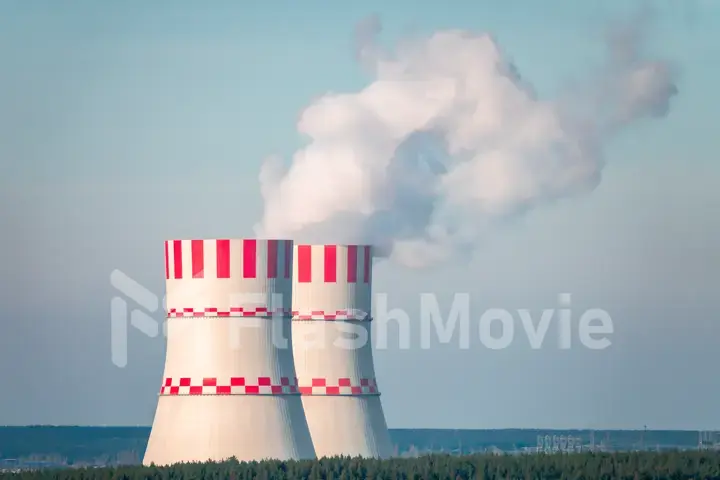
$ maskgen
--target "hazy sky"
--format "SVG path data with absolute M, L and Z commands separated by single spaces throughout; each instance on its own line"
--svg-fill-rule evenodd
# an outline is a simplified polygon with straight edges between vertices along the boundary
M 250 236 L 262 210 L 258 173 L 266 154 L 290 155 L 304 141 L 295 129 L 299 113 L 314 99 L 327 92 L 357 91 L 369 81 L 352 56 L 353 26 L 369 14 L 378 13 L 384 24 L 383 42 L 450 28 L 490 31 L 540 96 L 555 94 L 598 61 L 606 21 L 636 5 L 626 1 L 528 1 L 326 2 L 213 2 L 213 7 L 178 0 L 174 2 L 4 2 L 0 8 L 0 279 L 0 424 L 151 424 L 162 374 L 165 339 L 130 330 L 127 367 L 117 368 L 110 356 L 110 272 L 117 268 L 162 296 L 163 288 L 163 239 Z M 611 313 L 615 329 L 609 349 L 591 352 L 575 342 L 571 350 L 558 350 L 553 325 L 542 350 L 532 350 L 517 323 L 516 340 L 506 351 L 488 350 L 474 337 L 469 350 L 459 350 L 457 342 L 421 350 L 415 334 L 410 350 L 389 349 L 375 352 L 379 382 L 389 427 L 506 428 L 720 428 L 717 347 L 720 329 L 716 300 L 720 285 L 720 174 L 717 117 L 720 46 L 720 3 L 658 0 L 647 46 L 650 52 L 672 61 L 681 74 L 668 118 L 638 124 L 608 145 L 602 182 L 592 193 L 545 206 L 495 229 L 468 264 L 415 271 L 384 263 L 375 269 L 375 291 L 387 293 L 390 305 L 417 315 L 420 292 L 435 292 L 446 312 L 453 292 L 471 293 L 473 323 L 486 308 L 554 308 L 559 293 L 571 293 L 575 318 L 586 308 L 601 307 Z

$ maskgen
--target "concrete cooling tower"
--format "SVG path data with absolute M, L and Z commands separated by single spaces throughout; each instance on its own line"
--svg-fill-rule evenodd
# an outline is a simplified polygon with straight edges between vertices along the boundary
M 223 460 L 234 456 L 240 461 L 314 458 L 315 454 L 298 390 L 292 348 L 282 344 L 282 337 L 290 339 L 292 240 L 273 240 L 234 239 L 230 240 L 174 240 L 165 243 L 167 330 L 167 347 L 164 374 L 151 433 L 143 463 L 161 465 L 194 461 Z
M 376 381 L 370 337 L 371 287 L 372 252 L 370 246 L 354 245 L 295 245 L 293 280 L 293 346 L 296 368 L 302 400 L 315 449 L 319 458 L 339 455 L 384 458 L 390 457 L 393 451 Z

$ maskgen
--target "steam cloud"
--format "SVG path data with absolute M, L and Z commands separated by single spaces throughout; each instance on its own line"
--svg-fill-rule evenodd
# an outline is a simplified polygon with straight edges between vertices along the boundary
M 311 141 L 296 153 L 287 169 L 277 156 L 265 160 L 260 177 L 265 208 L 263 220 L 256 228 L 258 235 L 324 243 L 372 243 L 383 253 L 408 266 L 421 267 L 471 252 L 492 224 L 550 201 L 591 191 L 599 184 L 604 163 L 603 147 L 615 134 L 640 119 L 662 117 L 668 112 L 670 99 L 677 93 L 673 69 L 667 62 L 645 59 L 641 52 L 641 21 L 614 28 L 607 37 L 607 59 L 584 85 L 554 99 L 540 99 L 490 35 L 457 30 L 440 31 L 425 39 L 404 43 L 393 52 L 384 51 L 374 40 L 382 27 L 375 16 L 359 24 L 357 58 L 374 76 L 374 81 L 357 93 L 327 94 L 304 109 L 297 127 Z

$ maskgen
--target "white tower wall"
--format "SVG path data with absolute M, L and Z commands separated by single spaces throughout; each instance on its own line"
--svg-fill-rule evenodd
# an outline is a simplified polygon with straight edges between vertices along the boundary
M 295 245 L 293 280 L 293 351 L 303 405 L 317 455 L 323 457 L 343 455 L 382 458 L 391 457 L 393 450 L 381 403 L 375 375 L 370 332 L 372 251 L 370 246 L 356 245 Z
M 235 456 L 239 461 L 314 458 L 315 454 L 298 390 L 292 351 L 290 330 L 292 242 L 285 240 L 174 240 L 165 243 L 167 330 L 167 346 L 165 368 L 156 412 L 143 463 L 161 465 L 192 461 L 223 460 Z

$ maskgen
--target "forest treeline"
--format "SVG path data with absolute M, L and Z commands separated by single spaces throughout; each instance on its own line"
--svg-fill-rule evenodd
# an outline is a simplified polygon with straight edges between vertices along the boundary
M 220 463 L 199 463 L 181 464 L 170 467 L 152 467 L 132 466 L 112 468 L 41 470 L 0 475 L 0 478 L 72 480 L 100 479 L 107 480 L 164 479 L 170 480 L 203 479 L 222 479 L 235 480 L 254 479 L 269 480 L 273 479 L 350 480 L 394 480 L 407 479 L 420 480 L 447 479 L 451 480 L 468 479 L 520 479 L 524 480 L 569 479 L 585 480 L 598 479 L 658 480 L 663 479 L 720 479 L 720 452 L 710 451 L 672 452 L 590 453 L 514 455 L 473 455 L 465 456 L 431 455 L 414 458 L 398 458 L 382 460 L 341 457 L 316 460 L 283 462 L 269 461 L 245 463 L 232 460 Z

